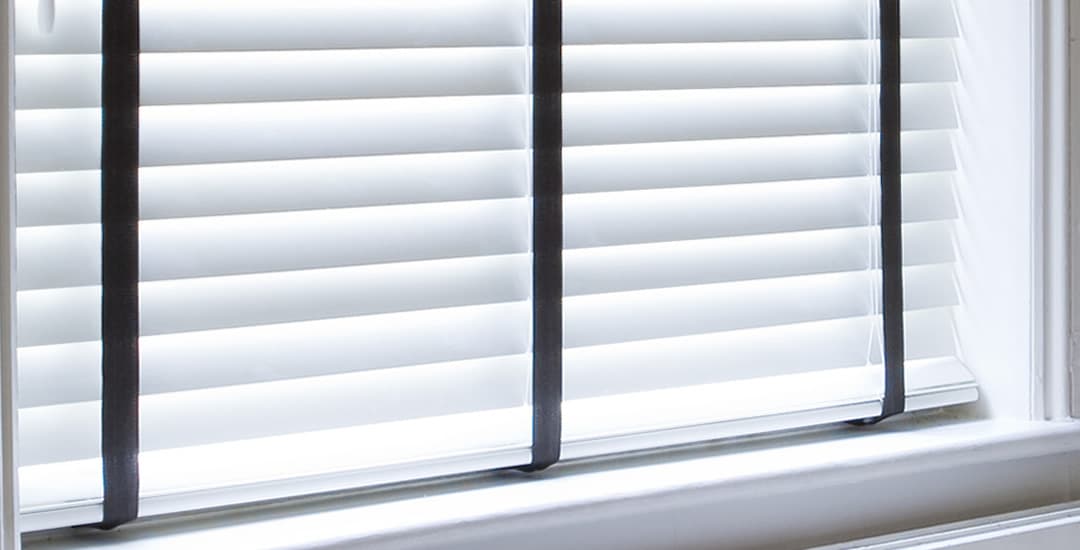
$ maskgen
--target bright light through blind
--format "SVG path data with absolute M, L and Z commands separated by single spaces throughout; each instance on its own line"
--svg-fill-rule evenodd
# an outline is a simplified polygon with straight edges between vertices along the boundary
M 528 143 L 528 2 L 499 0 L 232 1 L 148 0 L 142 1 L 141 216 L 141 493 L 145 497 L 367 469 L 380 470 L 362 483 L 525 464 L 529 456 L 530 289 Z M 39 27 L 36 1 L 19 3 L 17 23 L 20 365 L 23 508 L 42 511 L 100 499 L 100 264 L 99 187 L 100 1 L 60 0 L 51 33 Z
M 235 502 L 525 464 L 529 461 L 530 411 L 529 1 L 523 0 L 182 0 L 143 0 L 141 73 L 141 482 L 149 513 L 208 505 L 199 493 L 236 493 Z M 870 0 L 565 0 L 565 457 L 875 415 L 881 391 L 875 282 L 873 19 Z M 42 24 L 36 0 L 16 1 L 16 53 L 21 497 L 30 529 L 100 519 L 100 272 L 99 175 L 100 1 L 56 0 L 55 22 Z M 952 281 L 954 83 L 952 44 L 957 32 L 949 1 L 904 0 L 905 236 L 909 409 L 973 400 L 973 381 L 957 358 L 949 308 L 959 300 Z
M 826 421 L 877 416 L 883 387 L 877 217 L 877 42 L 877 3 L 864 0 L 671 0 L 565 0 L 566 247 L 564 457 L 631 449 L 646 441 L 674 443 Z M 952 143 L 956 129 L 954 43 L 957 32 L 951 1 L 904 0 L 902 24 L 906 368 L 909 411 L 975 399 L 973 378 L 957 358 L 951 308 L 959 302 L 953 276 L 954 170 Z

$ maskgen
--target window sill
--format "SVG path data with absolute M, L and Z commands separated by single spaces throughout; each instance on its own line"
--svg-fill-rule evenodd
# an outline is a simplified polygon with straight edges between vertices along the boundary
M 680 450 L 566 463 L 531 477 L 514 474 L 476 476 L 453 481 L 222 512 L 148 521 L 105 534 L 87 530 L 59 531 L 28 536 L 26 548 L 57 549 L 80 547 L 91 543 L 121 548 L 316 547 L 414 548 L 419 547 L 481 548 L 485 547 L 548 548 L 561 545 L 677 548 L 719 543 L 740 547 L 821 544 L 1080 498 L 1080 422 L 962 421 L 920 417 L 876 426 L 871 433 L 855 428 L 835 428 L 811 433 L 699 446 Z

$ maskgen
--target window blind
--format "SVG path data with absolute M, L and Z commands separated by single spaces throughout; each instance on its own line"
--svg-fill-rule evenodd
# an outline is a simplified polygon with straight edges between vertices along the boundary
M 142 513 L 149 514 L 527 464 L 534 460 L 534 263 L 541 237 L 534 214 L 537 119 L 534 4 L 523 0 L 377 0 L 271 1 L 142 0 L 139 137 L 140 489 Z M 562 0 L 562 23 L 562 457 L 568 458 L 876 415 L 882 394 L 878 234 L 876 1 Z M 32 0 L 16 1 L 16 128 L 21 494 L 27 529 L 101 521 L 101 1 L 60 0 L 46 17 Z M 957 32 L 949 1 L 903 1 L 904 242 L 908 409 L 970 402 L 977 393 L 954 342 L 950 309 L 960 301 L 953 280 L 955 84 L 952 49 Z
M 565 188 L 566 246 L 564 457 L 628 450 L 647 444 L 685 442 L 823 422 L 877 417 L 882 409 L 883 381 L 880 235 L 878 3 L 853 0 L 797 1 L 679 0 L 660 3 L 641 0 L 582 0 L 566 2 Z M 908 410 L 974 400 L 974 380 L 958 358 L 950 309 L 959 302 L 953 275 L 954 198 L 955 70 L 952 51 L 957 32 L 951 2 L 904 0 L 902 4 L 903 228 Z

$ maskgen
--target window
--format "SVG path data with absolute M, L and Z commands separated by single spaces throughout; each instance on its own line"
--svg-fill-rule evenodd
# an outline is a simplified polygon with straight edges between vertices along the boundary
M 527 464 L 531 461 L 535 286 L 531 146 L 534 139 L 532 5 L 526 1 L 472 0 L 217 2 L 141 1 L 139 212 L 140 491 L 144 513 L 152 514 Z M 563 12 L 563 131 L 562 455 L 563 459 L 876 416 L 883 395 L 878 204 L 877 1 L 683 0 L 668 2 L 565 0 Z M 26 525 L 39 528 L 101 521 L 101 108 L 100 1 L 57 0 L 53 12 L 26 0 L 16 4 L 16 132 L 21 489 Z M 905 336 L 908 410 L 968 403 L 977 397 L 974 377 L 965 365 L 953 314 L 964 294 L 956 286 L 960 182 L 956 6 L 939 0 L 902 1 Z

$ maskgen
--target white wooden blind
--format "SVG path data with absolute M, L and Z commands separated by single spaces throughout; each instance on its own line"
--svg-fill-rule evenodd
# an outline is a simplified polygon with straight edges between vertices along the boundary
M 311 3 L 142 1 L 141 244 L 142 495 L 147 498 L 209 488 L 374 468 L 416 464 L 433 474 L 527 463 L 530 310 L 527 2 L 499 0 L 340 0 Z M 43 511 L 101 499 L 99 435 L 100 309 L 99 151 L 100 1 L 59 0 L 51 32 L 41 31 L 35 1 L 19 5 L 17 20 L 21 447 L 24 509 Z
M 672 0 L 565 0 L 566 250 L 564 457 L 635 448 L 645 441 L 690 441 L 763 429 L 878 414 L 883 385 L 877 219 L 877 42 L 877 3 L 863 0 Z M 974 380 L 959 360 L 952 327 L 952 307 L 959 302 L 953 278 L 956 168 L 952 149 L 956 131 L 954 43 L 958 34 L 951 1 L 903 0 L 902 11 L 905 282 L 908 409 L 915 409 L 975 399 Z
M 529 460 L 531 341 L 529 10 L 527 0 L 143 0 L 141 73 L 141 461 L 144 514 L 526 464 Z M 565 350 L 564 456 L 570 457 L 873 415 L 881 390 L 875 284 L 873 3 L 868 0 L 564 0 Z M 55 20 L 43 24 L 36 0 L 16 0 L 16 48 L 20 441 L 22 503 L 28 529 L 95 521 L 100 518 L 100 54 L 100 1 L 55 0 Z M 974 381 L 957 357 L 950 308 L 959 302 L 953 279 L 955 80 L 951 49 L 957 33 L 949 1 L 904 0 L 905 242 L 909 409 L 974 400 Z

